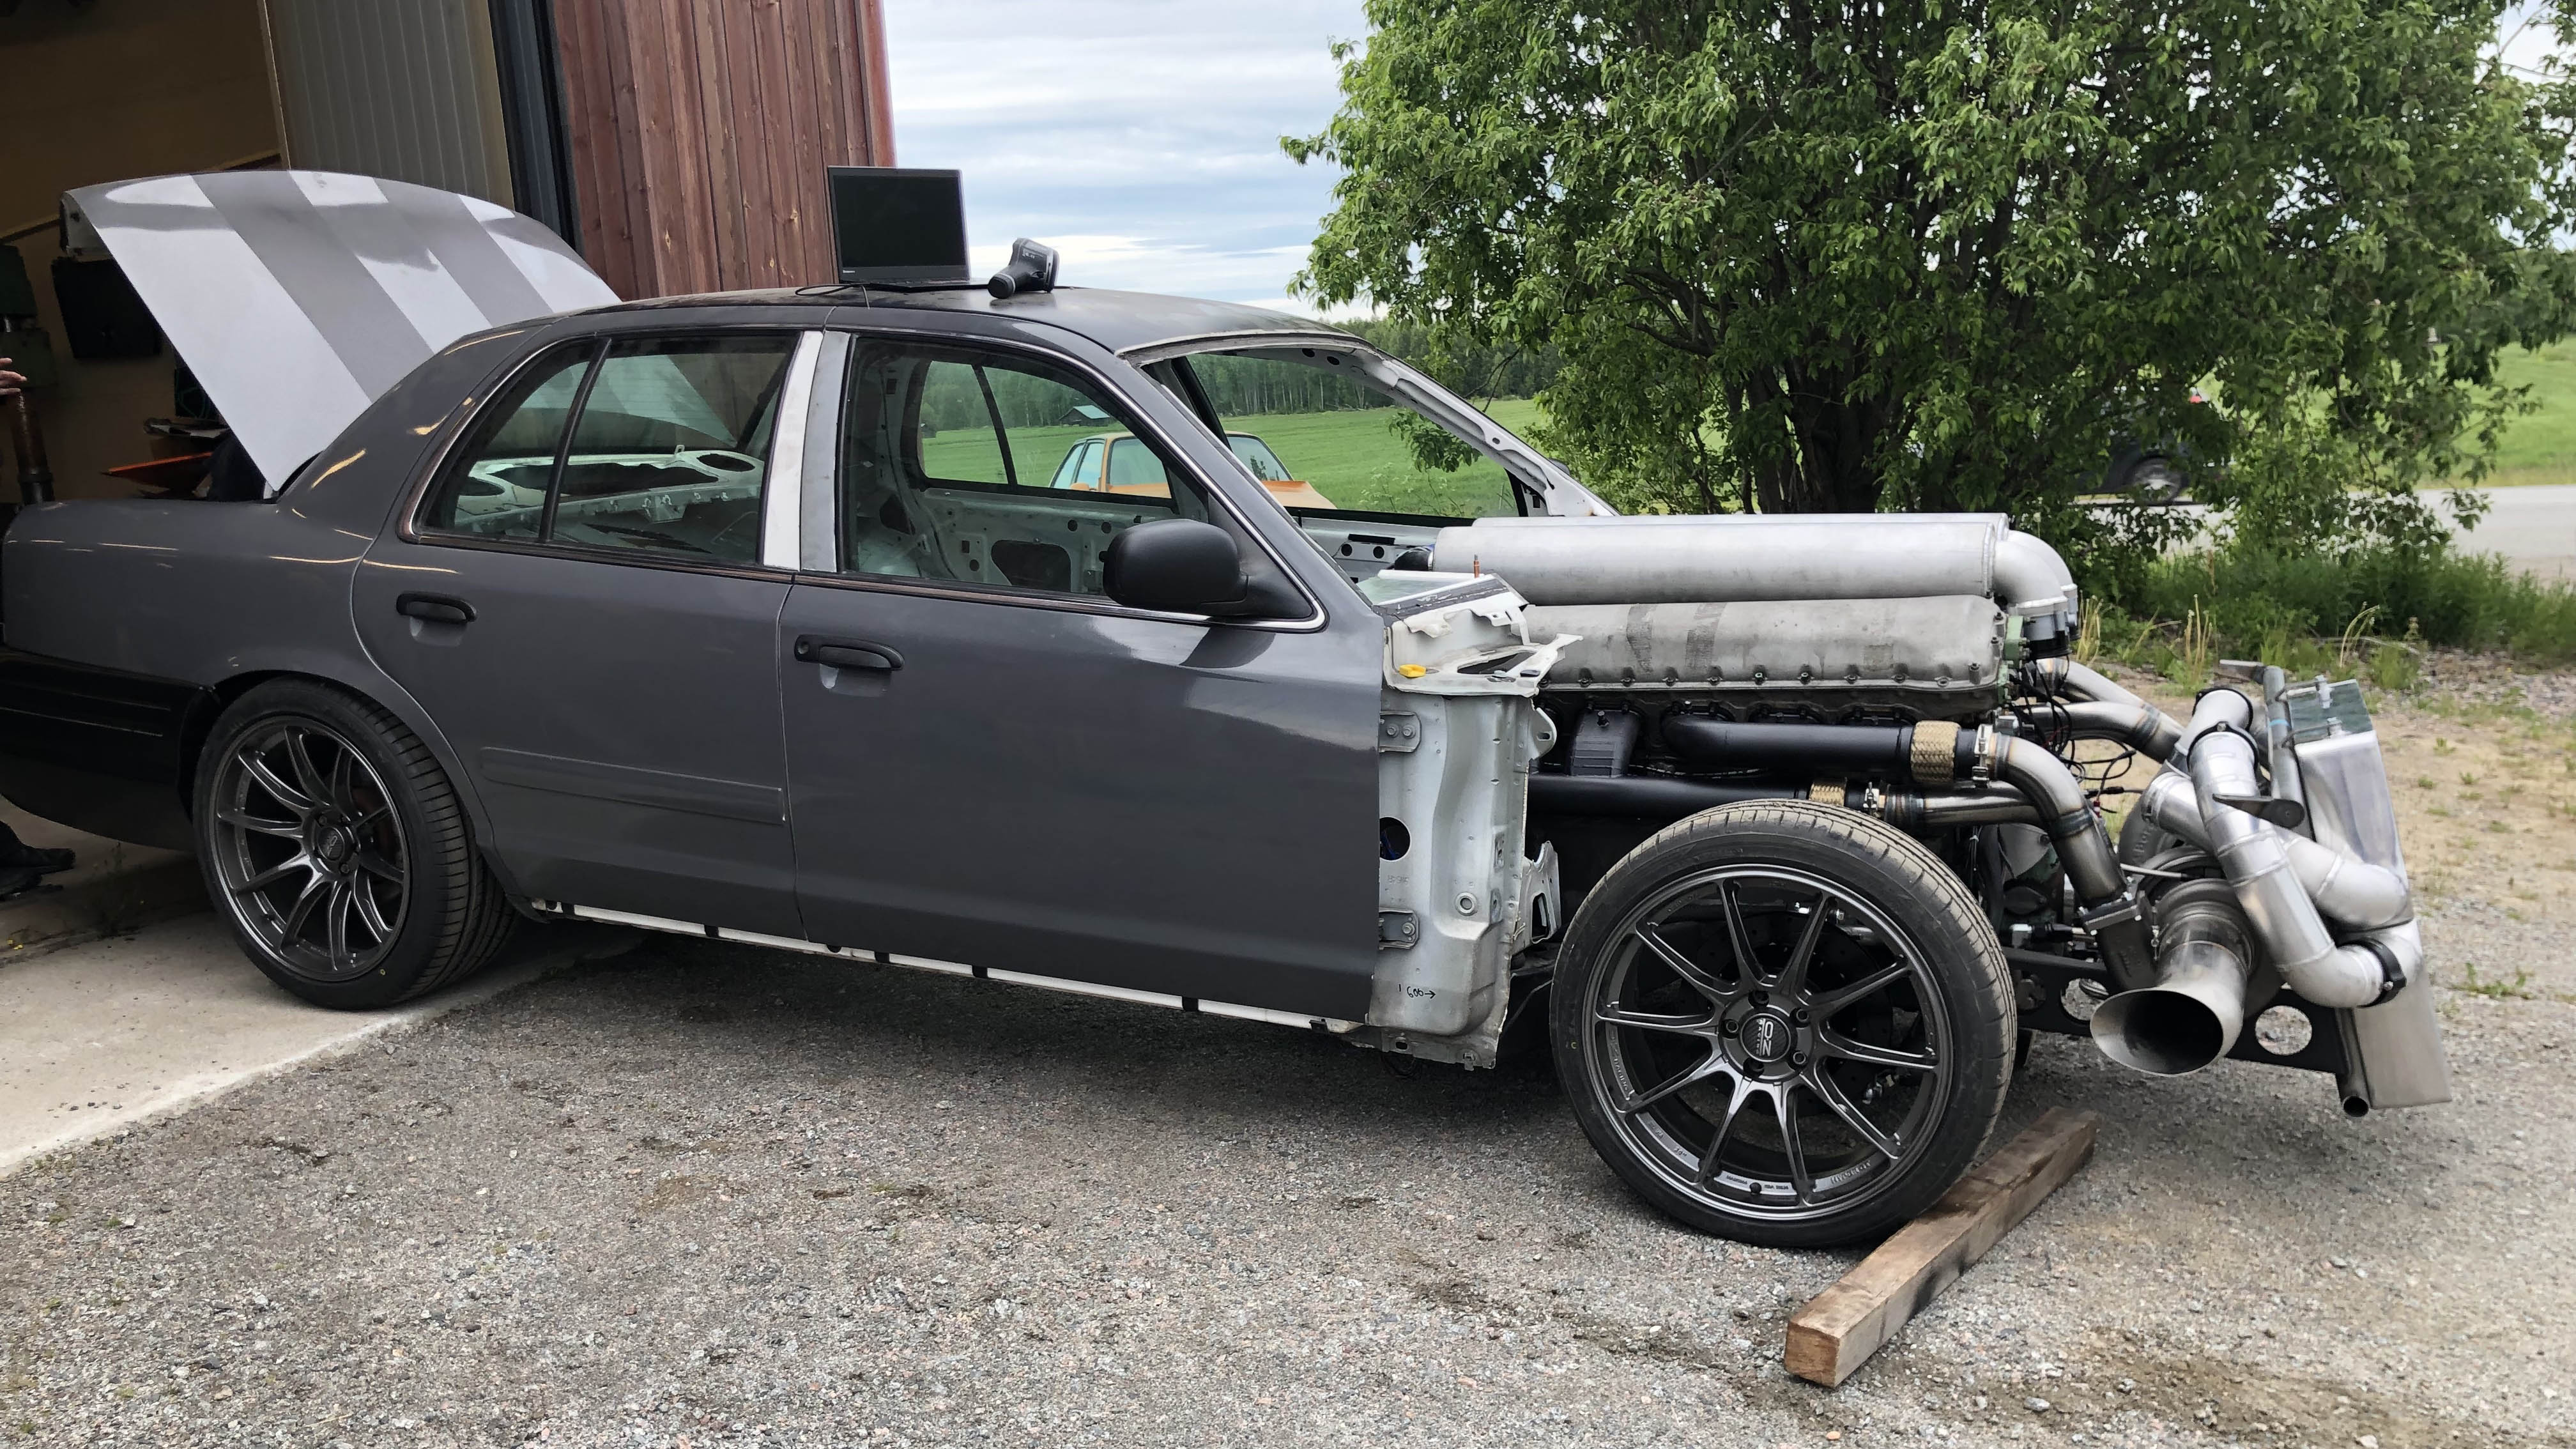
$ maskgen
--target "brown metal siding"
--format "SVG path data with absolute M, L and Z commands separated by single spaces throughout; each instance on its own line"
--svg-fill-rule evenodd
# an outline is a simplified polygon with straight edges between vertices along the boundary
M 824 183 L 827 164 L 891 165 L 894 161 L 878 0 L 555 0 L 584 255 L 611 287 L 629 298 L 833 281 L 835 275 Z

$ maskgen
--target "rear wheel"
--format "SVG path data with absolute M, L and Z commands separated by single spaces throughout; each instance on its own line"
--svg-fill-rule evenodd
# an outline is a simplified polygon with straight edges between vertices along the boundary
M 1916 841 L 1863 816 L 1798 802 L 1758 802 L 1715 809 L 1666 829 L 1623 859 L 1589 894 L 1568 933 L 1552 990 L 1552 1039 L 1561 1077 L 1587 1134 L 1610 1166 L 1645 1198 L 1691 1227 L 1776 1247 L 1834 1244 L 1884 1233 L 1921 1212 L 1969 1168 L 1998 1117 L 2010 1077 L 2016 1026 L 2007 970 L 1993 932 L 1948 868 Z
M 466 818 L 444 773 L 420 741 L 382 710 L 317 682 L 281 681 L 256 688 L 219 718 L 200 759 L 194 826 L 209 891 L 252 961 L 278 985 L 318 1005 L 351 1010 L 389 1006 L 459 980 L 487 962 L 507 937 L 514 915 L 474 852 Z

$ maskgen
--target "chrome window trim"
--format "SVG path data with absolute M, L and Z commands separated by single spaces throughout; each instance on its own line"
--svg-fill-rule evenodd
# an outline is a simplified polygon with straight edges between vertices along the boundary
M 779 387 L 768 460 L 763 476 L 762 503 L 762 540 L 758 561 L 764 567 L 794 571 L 801 561 L 800 530 L 803 517 L 802 494 L 806 471 L 807 425 L 822 333 L 809 330 L 800 335 Z
M 837 571 L 839 542 L 835 526 L 842 404 L 851 339 L 848 333 L 827 331 L 808 335 L 819 339 L 804 438 L 803 471 L 800 481 L 800 549 L 793 566 L 804 571 Z

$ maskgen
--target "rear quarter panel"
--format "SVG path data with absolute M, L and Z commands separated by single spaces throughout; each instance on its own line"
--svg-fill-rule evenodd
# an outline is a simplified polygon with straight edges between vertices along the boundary
M 451 344 L 380 398 L 270 503 L 124 500 L 61 502 L 23 510 L 0 545 L 0 633 L 14 708 L 0 710 L 0 790 L 29 811 L 113 838 L 184 847 L 186 798 L 196 747 L 223 704 L 263 677 L 296 673 L 337 683 L 389 709 L 428 744 L 461 783 L 436 724 L 366 655 L 350 619 L 351 580 L 370 543 L 390 522 L 421 468 L 471 410 L 483 385 L 563 326 L 552 322 L 486 333 Z

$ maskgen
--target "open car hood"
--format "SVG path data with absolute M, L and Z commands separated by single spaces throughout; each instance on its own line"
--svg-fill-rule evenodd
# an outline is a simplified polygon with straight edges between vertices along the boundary
M 80 188 L 62 198 L 67 247 L 96 238 L 112 255 L 275 492 L 298 466 L 325 448 L 365 407 L 450 341 L 487 328 L 620 300 L 563 241 L 538 222 L 485 200 L 394 181 L 330 172 L 268 170 L 159 177 Z

